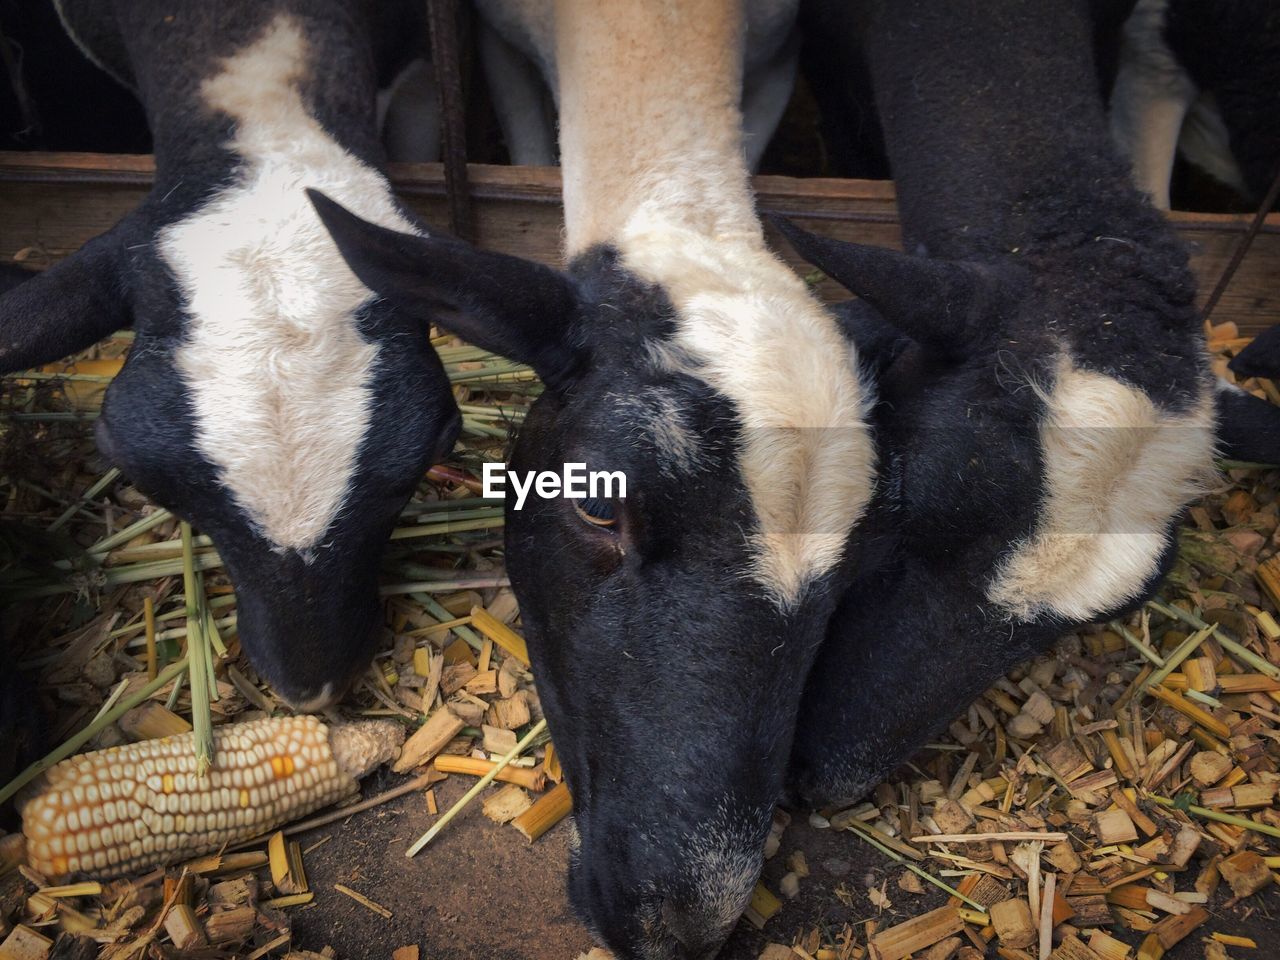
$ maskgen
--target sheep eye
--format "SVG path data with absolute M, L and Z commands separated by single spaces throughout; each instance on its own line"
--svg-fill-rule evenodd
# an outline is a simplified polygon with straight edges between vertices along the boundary
M 575 511 L 583 521 L 596 527 L 613 527 L 617 522 L 612 499 L 588 498 L 572 500 Z

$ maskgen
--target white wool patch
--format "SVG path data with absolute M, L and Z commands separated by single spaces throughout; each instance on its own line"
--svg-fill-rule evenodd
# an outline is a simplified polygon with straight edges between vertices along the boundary
M 202 83 L 202 96 L 209 107 L 235 119 L 235 132 L 226 146 L 242 159 L 234 181 L 190 217 L 165 229 L 158 247 L 185 295 L 189 321 L 176 364 L 190 391 L 198 450 L 219 468 L 221 481 L 266 537 L 279 548 L 305 551 L 315 545 L 341 509 L 370 420 L 371 382 L 379 350 L 356 329 L 355 314 L 373 296 L 346 265 L 303 191 L 315 186 L 367 220 L 401 231 L 417 232 L 396 209 L 386 179 L 335 142 L 308 111 L 297 88 L 310 68 L 306 42 L 295 20 L 281 14 L 253 44 L 223 62 L 221 71 Z
M 751 536 L 754 552 L 753 575 L 780 607 L 789 608 L 799 601 L 807 584 L 838 564 L 851 529 L 864 513 L 871 496 L 875 462 L 873 442 L 865 423 L 867 393 L 848 361 L 849 351 L 831 315 L 812 297 L 803 282 L 765 248 L 758 232 L 715 236 L 641 217 L 617 241 L 625 267 L 647 280 L 661 285 L 677 310 L 676 331 L 668 355 L 687 357 L 695 366 L 680 365 L 731 401 L 742 426 L 741 474 L 755 510 L 758 525 Z
M 1099 373 L 1077 369 L 1064 356 L 1051 392 L 1045 397 L 1048 410 L 1040 434 L 1047 489 L 1037 531 L 1008 558 L 987 589 L 987 598 L 1023 621 L 1052 613 L 1082 623 L 1137 596 L 1158 570 L 1159 561 L 1168 543 L 1167 524 L 1212 476 L 1214 413 L 1212 393 L 1207 389 L 1195 409 L 1178 417 L 1165 414 L 1140 390 Z

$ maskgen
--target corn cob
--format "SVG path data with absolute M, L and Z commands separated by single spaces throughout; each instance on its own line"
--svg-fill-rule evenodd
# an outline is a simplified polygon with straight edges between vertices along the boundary
M 327 727 L 314 717 L 302 716 L 230 724 L 214 730 L 216 766 L 202 778 L 197 777 L 193 732 L 70 757 L 52 768 L 30 788 L 22 809 L 30 866 L 54 880 L 78 872 L 111 877 L 184 860 L 256 836 L 354 793 L 358 779 L 398 754 L 403 729 L 391 721 L 372 721 Z

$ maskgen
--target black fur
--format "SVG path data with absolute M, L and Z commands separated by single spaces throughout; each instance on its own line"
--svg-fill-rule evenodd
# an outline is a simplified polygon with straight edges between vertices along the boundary
M 820 0 L 802 0 L 799 13 L 799 24 L 802 36 L 801 69 L 818 107 L 820 131 L 834 175 L 866 179 L 889 179 L 890 175 L 880 120 L 875 107 L 867 64 L 858 40 L 860 30 L 850 29 L 853 18 L 860 16 L 865 5 L 852 2 L 840 5 Z
M 142 108 L 130 91 L 107 76 L 85 56 L 65 32 L 51 0 L 0 0 L 0 33 L 10 45 L 13 72 L 0 80 L 0 143 L 3 149 L 148 153 L 151 142 Z
M 56 264 L 39 275 L 10 273 L 0 308 L 0 367 L 5 371 L 20 370 L 78 352 L 131 322 L 117 263 L 119 248 L 128 243 L 127 234 L 134 223 L 128 222 L 85 244 L 78 254 Z M 30 317 L 38 317 L 38 323 L 27 322 Z
M 1280 379 L 1280 325 L 1275 325 L 1258 336 L 1235 357 L 1229 363 L 1230 369 L 1240 378 L 1259 377 L 1271 379 Z
M 0 294 L 6 293 L 35 276 L 37 272 L 14 266 L 6 265 L 0 265 Z
M 1221 454 L 1230 459 L 1275 464 L 1280 464 L 1280 408 L 1237 389 L 1224 386 L 1217 395 L 1219 414 L 1219 441 Z M 1229 366 L 1238 378 L 1260 377 L 1280 382 L 1280 326 L 1273 326 L 1255 339 L 1230 361 Z
M 867 55 L 897 186 L 907 250 L 947 260 L 946 264 L 790 233 L 801 255 L 886 310 L 883 320 L 914 336 L 915 342 L 892 338 L 861 303 L 849 324 L 879 375 L 880 397 L 873 420 L 880 457 L 880 485 L 860 535 L 865 558 L 833 619 L 801 704 L 790 780 L 799 796 L 817 802 L 853 800 L 876 784 L 997 677 L 1075 625 L 1050 615 L 1017 621 L 986 600 L 986 589 L 1003 558 L 1036 528 L 1045 487 L 1040 442 L 1043 402 L 1029 381 L 1052 387 L 1057 354 L 1142 389 L 1165 411 L 1187 411 L 1207 387 L 1207 367 L 1185 252 L 1163 220 L 1128 184 L 1127 171 L 1111 149 L 1093 76 L 1089 6 L 1084 0 L 956 2 L 882 1 L 864 23 L 848 20 Z M 946 283 L 945 308 L 917 288 Z M 1156 587 L 1158 576 L 1141 587 L 1131 604 Z
M 1217 435 L 1219 455 L 1229 460 L 1280 465 L 1280 407 L 1233 387 L 1224 386 L 1215 397 L 1218 419 Z
M 1118 69 L 1122 28 L 1136 6 L 1137 0 L 1089 0 L 1090 16 L 1092 24 L 1092 39 L 1093 57 L 1099 84 L 1099 91 L 1104 101 L 1109 99 Z
M 314 67 L 299 89 L 310 112 L 347 151 L 374 167 L 382 164 L 373 106 L 379 72 L 394 72 L 396 64 L 375 64 L 374 49 L 410 52 L 387 9 L 374 11 L 368 0 L 238 0 L 226 3 L 85 0 L 73 5 L 79 15 L 95 15 L 117 31 L 155 139 L 156 184 L 144 203 L 109 233 L 0 300 L 0 369 L 12 370 L 60 358 L 131 322 L 137 337 L 122 371 L 108 390 L 97 434 L 102 451 L 143 491 L 211 535 L 237 588 L 239 637 L 254 666 L 288 701 L 313 701 L 327 689 L 335 697 L 366 667 L 382 627 L 375 576 L 388 533 L 426 467 L 449 451 L 461 424 L 443 368 L 429 344 L 427 323 L 386 303 L 373 302 L 358 320 L 363 336 L 383 346 L 371 384 L 373 409 L 395 413 L 376 417 L 357 454 L 357 469 L 342 508 L 309 560 L 266 542 L 195 446 L 195 425 L 183 378 L 173 362 L 188 320 L 183 296 L 155 246 L 160 231 L 191 216 L 237 176 L 238 157 L 225 146 L 233 132 L 232 119 L 207 108 L 199 86 L 282 12 L 294 16 L 305 36 Z
M 861 41 L 874 5 L 859 0 L 836 4 L 832 0 L 801 0 L 799 18 L 803 41 L 801 68 L 818 106 L 821 135 L 835 176 L 888 180 L 891 176 L 880 115 L 877 111 L 866 53 Z M 1136 5 L 1136 0 L 1089 0 L 1092 27 L 1091 36 L 1098 88 L 1104 97 L 1109 96 L 1116 74 L 1120 45 L 1120 29 Z

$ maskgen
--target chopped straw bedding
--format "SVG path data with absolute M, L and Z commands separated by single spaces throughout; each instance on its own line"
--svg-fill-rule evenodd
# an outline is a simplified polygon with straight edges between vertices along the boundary
M 1275 911 L 1280 859 L 1280 472 L 1227 463 L 1222 486 L 1193 507 L 1181 537 L 1181 559 L 1158 599 L 1125 623 L 1104 624 L 1063 639 L 1050 654 L 1003 677 L 869 799 L 849 809 L 778 815 L 765 854 L 785 858 L 785 871 L 768 870 L 743 921 L 764 928 L 766 960 L 1048 958 L 1055 960 L 1263 957 L 1276 946 L 1234 934 L 1250 915 Z M 311 957 L 290 935 L 290 911 L 312 902 L 304 852 L 291 837 L 317 824 L 356 815 L 397 795 L 421 793 L 441 830 L 450 812 L 436 806 L 432 785 L 448 777 L 466 777 L 486 818 L 453 829 L 506 831 L 512 843 L 531 843 L 568 813 L 569 797 L 547 735 L 501 554 L 502 506 L 479 496 L 479 463 L 498 459 L 538 387 L 528 370 L 446 338 L 436 340 L 462 408 L 465 432 L 449 463 L 425 477 L 392 538 L 382 580 L 392 639 L 332 720 L 390 719 L 408 738 L 391 768 L 406 779 L 394 790 L 299 820 L 287 810 L 260 836 L 123 879 L 77 883 L 33 870 L 20 832 L 0 836 L 0 958 Z M 0 589 L 8 608 L 7 635 L 22 640 L 16 663 L 39 680 L 51 758 L 169 736 L 185 738 L 195 765 L 217 760 L 214 728 L 284 713 L 238 650 L 234 594 L 212 545 L 103 467 L 93 448 L 92 421 L 129 341 L 123 333 L 78 360 L 7 379 L 2 410 L 4 513 L 0 518 Z M 788 912 L 811 874 L 802 851 L 787 853 L 786 830 L 841 830 L 849 846 L 877 851 L 894 882 L 870 887 L 851 877 L 835 893 L 860 921 L 815 926 Z M 1218 371 L 1245 342 L 1226 324 L 1211 333 Z M 339 886 L 338 892 L 379 916 L 378 893 Z M 912 908 L 929 892 L 941 887 L 948 898 L 934 909 Z M 1279 404 L 1276 384 L 1252 380 L 1245 386 Z

